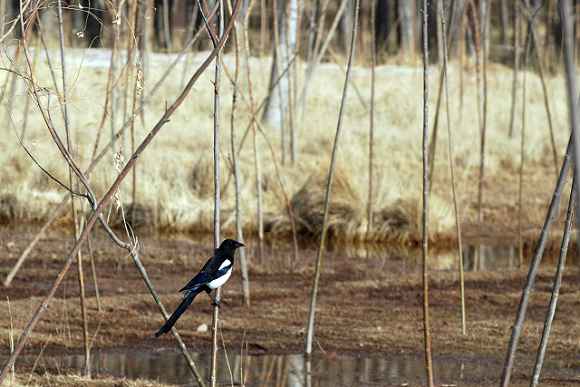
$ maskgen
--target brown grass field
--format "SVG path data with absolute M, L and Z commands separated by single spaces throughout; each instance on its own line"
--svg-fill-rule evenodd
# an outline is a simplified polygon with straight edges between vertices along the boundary
M 211 231 L 213 215 L 213 127 L 212 74 L 208 71 L 201 78 L 185 102 L 175 113 L 137 163 L 137 182 L 138 225 L 146 225 L 170 232 Z M 382 66 L 377 68 L 374 158 L 374 241 L 404 242 L 420 241 L 421 192 L 422 69 L 413 67 Z M 2 218 L 15 218 L 28 222 L 43 222 L 66 192 L 46 177 L 24 152 L 15 135 L 24 131 L 24 144 L 42 166 L 61 181 L 68 182 L 66 164 L 58 152 L 33 102 L 27 105 L 28 94 L 21 81 L 16 81 L 14 97 L 5 101 L 1 111 L 3 140 L 0 144 Z M 296 129 L 296 167 L 289 166 L 289 156 L 280 171 L 296 214 L 299 233 L 311 236 L 319 232 L 319 224 L 344 77 L 337 64 L 323 64 L 316 72 L 310 89 L 305 123 Z M 508 137 L 511 102 L 512 71 L 500 65 L 490 65 L 488 77 L 488 105 L 486 163 L 483 198 L 484 206 L 484 225 L 498 223 L 516 227 L 520 160 L 522 98 L 520 89 L 513 139 Z M 348 98 L 332 197 L 330 232 L 343 240 L 361 240 L 366 234 L 368 190 L 368 146 L 369 114 L 351 87 Z M 450 94 L 451 128 L 460 221 L 469 223 L 476 220 L 476 213 L 480 142 L 475 75 L 470 68 L 464 69 L 464 94 L 460 112 L 459 68 L 450 67 Z M 541 223 L 556 179 L 548 125 L 539 78 L 535 73 L 527 73 L 523 197 L 524 228 Z M 90 50 L 81 64 L 82 52 L 75 52 L 67 65 L 70 86 L 69 103 L 75 158 L 84 169 L 89 164 L 102 115 L 107 75 L 107 51 Z M 454 237 L 454 216 L 448 159 L 445 110 L 442 104 L 435 170 L 429 210 L 431 240 L 441 242 Z M 263 138 L 259 138 L 266 229 L 272 236 L 287 238 L 290 234 L 290 224 L 271 154 Z M 231 167 L 230 124 L 232 86 L 225 79 L 221 91 L 222 110 L 221 123 L 222 228 L 229 232 L 233 231 L 235 196 Z M 187 71 L 179 65 L 136 121 L 135 136 L 138 145 L 180 91 L 183 80 L 205 56 L 200 53 L 187 61 Z M 257 205 L 251 132 L 241 147 L 240 156 L 245 233 L 249 235 L 256 231 Z M 563 76 L 546 79 L 559 167 L 568 139 L 567 108 Z M 110 151 L 90 177 L 97 196 L 104 193 L 115 177 L 113 155 Z M 268 59 L 251 59 L 255 101 L 262 102 L 267 88 Z M 172 59 L 168 55 L 152 55 L 142 94 L 146 95 Z M 370 69 L 354 68 L 352 83 L 356 85 L 368 107 L 370 84 Z M 245 106 L 239 97 L 235 131 L 239 143 L 251 118 Z M 101 149 L 111 131 L 123 125 L 124 98 L 120 100 L 115 120 L 106 123 L 100 144 Z M 433 66 L 430 76 L 430 121 L 433 126 L 439 71 Z M 51 95 L 51 117 L 64 137 L 64 130 L 58 99 Z M 121 202 L 132 203 L 132 173 L 121 187 Z M 280 133 L 266 128 L 266 132 L 275 149 L 277 160 L 281 163 Z M 40 57 L 36 78 L 48 82 L 50 76 Z M 122 141 L 125 160 L 130 156 L 131 140 L 128 134 Z M 231 74 L 234 66 L 233 57 L 227 56 L 225 62 Z
M 329 356 L 364 355 L 422 357 L 421 286 L 420 266 L 404 252 L 387 261 L 382 251 L 393 248 L 405 251 L 421 240 L 421 148 L 423 81 L 420 67 L 387 65 L 377 68 L 375 122 L 373 239 L 376 251 L 368 260 L 364 255 L 328 252 L 324 260 L 317 339 Z M 155 286 L 170 310 L 179 303 L 178 285 L 190 278 L 182 271 L 193 272 L 208 255 L 213 217 L 212 155 L 213 73 L 208 70 L 137 162 L 138 223 L 134 225 L 137 235 L 143 235 L 140 254 Z M 240 150 L 244 232 L 248 239 L 253 306 L 242 308 L 239 274 L 224 288 L 225 305 L 221 317 L 225 346 L 238 350 L 245 341 L 276 353 L 302 352 L 314 257 L 312 250 L 301 250 L 297 263 L 285 243 L 290 238 L 290 224 L 271 154 L 263 138 L 259 137 L 267 244 L 271 245 L 263 262 L 259 261 L 255 246 L 257 207 L 251 131 Z M 519 92 L 514 137 L 508 138 L 512 76 L 511 69 L 495 64 L 489 65 L 486 167 L 483 196 L 483 222 L 477 222 L 477 197 L 480 137 L 477 110 L 476 76 L 470 65 L 460 69 L 456 63 L 450 67 L 450 116 L 460 220 L 466 241 L 516 245 L 523 96 Z M 41 165 L 61 181 L 68 182 L 66 165 L 53 143 L 22 81 L 16 80 L 12 96 L 2 101 L 0 156 L 0 278 L 4 278 L 41 223 L 45 221 L 67 192 L 42 173 L 20 146 L 15 134 L 24 132 L 23 143 Z M 503 360 L 526 274 L 525 270 L 495 270 L 467 273 L 468 336 L 460 334 L 458 273 L 454 270 L 434 270 L 431 275 L 432 337 L 435 357 Z M 316 72 L 310 89 L 305 123 L 296 128 L 296 166 L 279 166 L 297 219 L 298 232 L 308 247 L 318 234 L 344 75 L 336 64 L 324 63 Z M 105 312 L 97 312 L 89 294 L 89 315 L 94 349 L 175 349 L 175 343 L 168 337 L 156 341 L 152 336 L 162 319 L 131 261 L 97 230 L 94 241 Z M 354 245 L 364 239 L 367 226 L 369 113 L 350 88 L 330 210 L 330 242 Z M 526 264 L 530 258 L 555 185 L 556 175 L 540 80 L 534 72 L 527 73 L 523 191 L 522 209 Z M 13 312 L 9 317 L 6 298 L 0 299 L 2 357 L 7 354 L 11 318 L 17 336 L 25 326 L 72 245 L 70 214 L 63 213 L 6 292 Z M 109 52 L 90 49 L 81 63 L 82 52 L 71 50 L 67 67 L 69 82 L 69 105 L 75 157 L 83 169 L 89 164 L 103 111 Z M 26 350 L 36 354 L 45 343 L 54 351 L 79 351 L 82 346 L 76 280 L 72 272 L 31 337 Z M 455 227 L 450 182 L 445 112 L 442 108 L 429 214 L 431 247 L 446 249 L 455 247 Z M 520 345 L 523 364 L 514 374 L 514 385 L 526 385 L 542 326 L 564 214 L 562 209 L 551 240 L 548 263 L 542 268 Z M 549 355 L 557 359 L 575 357 L 580 342 L 577 274 L 566 273 Z M 234 235 L 235 195 L 231 172 L 230 123 L 232 87 L 224 78 L 221 90 L 222 235 Z M 135 123 L 135 137 L 138 145 L 180 92 L 184 82 L 205 56 L 200 52 L 176 69 Z M 569 135 L 564 77 L 558 75 L 546 79 L 559 168 Z M 155 381 L 82 380 L 76 375 L 63 380 L 56 370 L 46 369 L 33 375 L 33 385 L 157 385 Z M 132 77 L 119 77 L 118 109 L 103 129 L 101 147 L 130 113 L 119 90 L 132 90 Z M 97 195 L 102 195 L 117 176 L 111 151 L 91 176 L 91 183 Z M 251 58 L 252 81 L 256 102 L 265 98 L 270 68 L 269 59 Z M 146 95 L 171 61 L 171 56 L 151 54 L 142 94 Z M 551 385 L 569 385 L 579 382 L 574 371 L 548 369 L 541 379 Z M 370 69 L 357 66 L 351 79 L 369 105 Z M 209 337 L 184 324 L 179 328 L 189 345 L 207 350 Z M 500 376 L 494 372 L 462 380 L 441 381 L 466 385 L 497 385 Z M 238 98 L 235 132 L 239 142 L 251 119 L 247 109 Z M 438 83 L 437 67 L 430 68 L 430 124 L 434 118 Z M 35 71 L 38 85 L 51 86 L 50 74 L 41 56 Z M 51 115 L 62 136 L 64 130 L 58 97 L 51 95 Z M 121 186 L 121 200 L 128 212 L 133 181 L 131 174 Z M 280 131 L 265 128 L 281 162 Z M 197 301 L 195 319 L 210 318 L 210 304 Z M 30 368 L 19 367 L 15 385 L 25 385 Z M 124 160 L 130 158 L 131 138 L 123 138 Z M 119 225 L 117 210 L 106 208 L 112 223 Z M 235 64 L 230 54 L 224 60 L 231 74 Z M 465 82 L 461 104 L 459 75 L 462 70 Z

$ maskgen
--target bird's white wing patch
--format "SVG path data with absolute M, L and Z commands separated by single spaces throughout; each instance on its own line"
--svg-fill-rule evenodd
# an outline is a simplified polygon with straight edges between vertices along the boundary
M 217 288 L 221 286 L 230 278 L 232 270 L 228 270 L 225 274 L 207 284 L 208 288 L 212 289 L 212 290 Z
M 220 270 L 230 265 L 231 265 L 231 261 L 228 259 L 227 259 L 220 265 L 219 270 Z

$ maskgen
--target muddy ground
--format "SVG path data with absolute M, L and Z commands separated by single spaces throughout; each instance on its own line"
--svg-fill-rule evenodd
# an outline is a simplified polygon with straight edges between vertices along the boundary
M 315 329 L 315 335 L 320 347 L 315 346 L 315 351 L 329 359 L 342 356 L 404 357 L 419 358 L 423 356 L 423 330 L 420 264 L 402 249 L 389 260 L 375 251 L 368 259 L 362 253 L 359 257 L 345 256 L 340 251 L 324 253 Z M 304 348 L 316 250 L 300 250 L 297 262 L 290 248 L 267 247 L 261 260 L 255 243 L 248 242 L 249 273 L 251 281 L 251 307 L 243 307 L 238 263 L 233 278 L 223 287 L 220 320 L 226 348 L 235 349 L 247 345 L 252 353 L 301 353 Z M 488 271 L 471 271 L 466 273 L 467 335 L 461 334 L 459 273 L 454 270 L 432 270 L 429 274 L 429 294 L 432 349 L 435 359 L 451 359 L 494 363 L 495 367 L 469 379 L 439 380 L 435 377 L 436 382 L 463 385 L 497 385 L 500 377 L 498 364 L 503 364 L 511 331 L 527 271 L 515 268 Z M 153 335 L 163 323 L 163 319 L 131 259 L 98 231 L 92 239 L 101 306 L 98 312 L 88 257 L 84 249 L 84 277 L 88 301 L 89 330 L 93 350 L 164 350 L 178 348 L 170 334 L 157 339 Z M 45 295 L 73 244 L 72 236 L 63 231 L 52 231 L 40 241 L 8 289 L 1 285 L 0 316 L 1 359 L 5 361 L 9 347 L 9 327 L 13 324 L 14 334 L 18 337 Z M 180 237 L 142 237 L 139 244 L 141 261 L 166 308 L 172 312 L 182 297 L 177 291 L 193 276 L 210 255 L 210 247 Z M 65 352 L 82 352 L 81 315 L 79 311 L 77 269 L 75 262 L 29 340 L 24 352 L 37 354 L 44 345 L 47 356 Z M 546 359 L 577 365 L 580 346 L 580 298 L 578 269 L 575 260 L 569 263 L 563 282 Z M 512 380 L 515 385 L 528 385 L 533 362 L 541 334 L 554 273 L 553 245 L 550 262 L 542 265 L 534 288 L 519 346 L 517 365 Z M 203 322 L 210 325 L 212 306 L 208 297 L 201 294 L 176 326 L 189 347 L 201 352 L 209 352 L 211 332 L 196 331 Z M 37 229 L 20 225 L 0 228 L 0 277 L 3 281 Z M 569 365 L 544 370 L 540 381 L 545 385 L 569 385 L 580 382 L 580 371 Z M 535 242 L 531 236 L 526 254 L 528 262 Z M 22 365 L 16 370 L 25 374 L 31 370 Z

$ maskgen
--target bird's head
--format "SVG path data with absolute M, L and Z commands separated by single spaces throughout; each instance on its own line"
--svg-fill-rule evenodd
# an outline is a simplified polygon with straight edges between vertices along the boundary
M 220 250 L 234 252 L 237 248 L 246 246 L 244 244 L 233 239 L 225 239 L 221 244 L 219 248 Z

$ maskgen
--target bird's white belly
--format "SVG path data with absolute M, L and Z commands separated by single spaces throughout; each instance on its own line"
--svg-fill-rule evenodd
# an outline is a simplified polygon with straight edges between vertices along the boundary
M 227 272 L 227 273 L 220 277 L 210 282 L 207 286 L 211 289 L 215 289 L 222 286 L 230 277 L 231 275 L 231 270 Z

